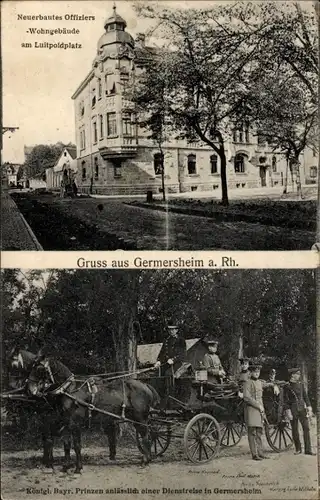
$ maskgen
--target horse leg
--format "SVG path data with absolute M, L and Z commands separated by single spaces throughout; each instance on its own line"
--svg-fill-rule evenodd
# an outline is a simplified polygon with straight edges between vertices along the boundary
M 76 468 L 74 472 L 77 474 L 80 474 L 83 467 L 82 465 L 81 446 L 81 430 L 79 425 L 77 425 L 72 427 L 72 433 L 74 449 L 76 457 Z
M 64 446 L 65 462 L 62 469 L 63 472 L 67 472 L 68 470 L 71 466 L 71 454 L 70 456 L 71 448 L 71 437 L 69 433 L 64 439 Z
M 151 443 L 149 437 L 148 427 L 145 425 L 143 425 L 147 422 L 145 420 L 144 422 L 140 424 L 136 424 L 135 427 L 138 433 L 140 434 L 141 438 L 141 446 L 143 451 L 142 464 L 142 465 L 146 465 L 150 463 L 151 459 Z
M 109 459 L 113 461 L 116 459 L 116 441 L 117 429 L 116 425 L 112 420 L 108 420 L 103 423 L 104 430 L 108 437 L 109 449 Z

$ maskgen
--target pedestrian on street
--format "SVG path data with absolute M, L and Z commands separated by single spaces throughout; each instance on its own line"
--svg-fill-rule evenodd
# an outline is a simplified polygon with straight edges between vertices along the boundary
M 249 367 L 250 373 L 250 378 L 244 382 L 243 393 L 243 397 L 245 405 L 244 412 L 244 416 L 247 427 L 249 445 L 252 456 L 252 459 L 257 461 L 268 458 L 263 452 L 262 445 L 262 439 L 265 416 L 265 412 L 262 398 L 263 394 L 263 382 L 258 378 L 260 377 L 261 365 L 257 363 L 252 362 Z
M 299 421 L 303 429 L 304 447 L 304 453 L 307 455 L 316 455 L 312 452 L 311 443 L 309 420 L 313 412 L 306 388 L 301 379 L 301 372 L 299 368 L 292 368 L 288 370 L 290 378 L 289 383 L 285 391 L 285 408 L 291 412 L 292 420 L 292 432 L 295 449 L 295 454 L 301 454 L 302 450 L 299 432 Z
M 203 362 L 204 366 L 207 370 L 208 376 L 208 383 L 219 384 L 223 383 L 226 373 L 223 367 L 219 357 L 217 353 L 219 343 L 217 339 L 205 339 L 209 352 L 204 355 Z

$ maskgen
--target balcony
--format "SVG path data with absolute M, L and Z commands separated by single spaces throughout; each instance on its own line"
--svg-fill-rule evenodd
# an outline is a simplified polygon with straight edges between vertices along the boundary
M 101 156 L 105 159 L 115 159 L 120 158 L 125 160 L 131 158 L 135 157 L 137 153 L 137 147 L 136 140 L 132 138 L 114 138 L 110 139 L 106 139 L 99 149 Z

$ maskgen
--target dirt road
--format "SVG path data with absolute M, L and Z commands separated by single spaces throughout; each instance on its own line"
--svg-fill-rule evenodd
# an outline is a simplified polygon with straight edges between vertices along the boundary
M 38 499 L 59 500 L 72 500 L 79 498 L 86 500 L 132 500 L 133 496 L 139 499 L 155 499 L 164 498 L 168 500 L 178 499 L 187 500 L 220 499 L 229 500 L 234 497 L 240 500 L 257 499 L 272 500 L 276 499 L 307 500 L 317 498 L 317 457 L 301 455 L 295 456 L 292 450 L 280 454 L 268 452 L 269 460 L 258 462 L 251 461 L 246 437 L 234 448 L 222 450 L 220 456 L 209 464 L 198 466 L 187 461 L 183 454 L 182 442 L 173 442 L 165 455 L 144 468 L 139 466 L 139 454 L 135 447 L 127 448 L 119 447 L 117 463 L 110 463 L 105 443 L 105 438 L 101 437 L 98 447 L 83 447 L 84 469 L 82 475 L 77 476 L 72 473 L 61 474 L 62 450 L 58 448 L 55 452 L 57 466 L 54 474 L 45 474 L 39 467 L 41 456 L 41 451 L 2 452 L 2 500 Z M 314 446 L 316 442 L 314 430 L 313 435 Z

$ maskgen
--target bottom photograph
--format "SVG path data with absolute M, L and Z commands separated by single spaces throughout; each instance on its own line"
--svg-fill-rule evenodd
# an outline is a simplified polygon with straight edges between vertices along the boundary
M 1 458 L 2 468 L 1 487 L 3 500 L 32 499 L 115 498 L 248 499 L 316 499 L 318 490 L 316 408 L 316 300 L 314 271 L 306 270 L 145 270 L 15 270 L 2 270 Z

